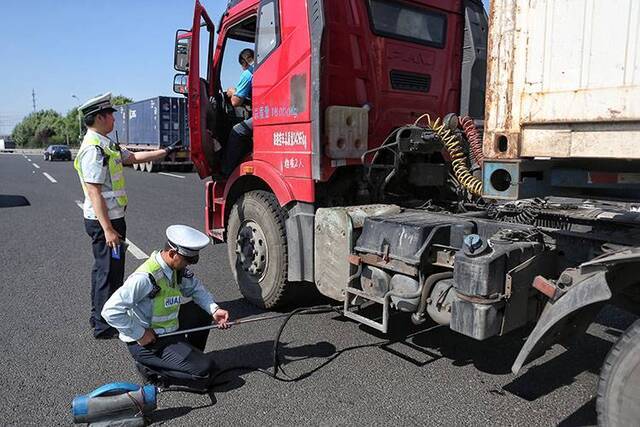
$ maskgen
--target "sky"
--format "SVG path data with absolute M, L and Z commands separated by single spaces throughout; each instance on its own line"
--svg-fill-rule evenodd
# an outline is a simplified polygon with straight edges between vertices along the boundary
M 10 133 L 15 125 L 26 115 L 33 111 L 32 89 L 35 91 L 36 110 L 53 109 L 63 114 L 91 97 L 110 91 L 137 100 L 160 96 L 177 96 L 172 92 L 173 71 L 173 49 L 176 29 L 190 27 L 193 15 L 193 0 L 2 0 L 0 4 L 0 41 L 0 105 L 0 135 Z M 201 0 L 216 25 L 226 6 L 227 0 Z M 222 74 L 223 85 L 233 77 Z

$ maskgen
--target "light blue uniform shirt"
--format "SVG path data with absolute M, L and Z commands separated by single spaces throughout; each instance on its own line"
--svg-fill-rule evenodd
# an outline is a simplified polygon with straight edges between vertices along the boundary
M 153 301 L 148 294 L 154 289 L 147 273 L 139 273 L 135 272 L 129 276 L 125 282 L 106 302 L 101 313 L 106 322 L 119 331 L 119 338 L 125 342 L 131 342 L 139 340 L 143 336 L 145 329 L 150 327 L 151 322 Z M 193 298 L 194 302 L 212 315 L 219 308 L 210 292 L 206 289 L 201 281 L 194 277 L 183 277 L 180 289 L 184 297 Z M 159 264 L 168 280 L 171 284 L 173 270 L 165 263 L 159 251 L 155 259 Z
M 252 77 L 254 68 L 253 64 L 241 73 L 239 81 L 236 88 L 235 96 L 241 97 L 246 100 L 250 101 L 252 96 Z

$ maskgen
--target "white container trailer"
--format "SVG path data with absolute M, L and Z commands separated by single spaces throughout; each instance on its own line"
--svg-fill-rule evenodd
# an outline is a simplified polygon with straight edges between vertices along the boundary
M 484 153 L 487 158 L 506 159 L 543 157 L 560 158 L 587 158 L 640 159 L 640 0 L 492 0 L 491 5 Z
M 540 226 L 557 237 L 548 261 L 537 267 L 531 286 L 544 294 L 541 280 L 553 287 L 568 289 L 562 296 L 549 299 L 512 368 L 514 373 L 553 342 L 569 342 L 566 337 L 580 335 L 605 303 L 613 304 L 635 314 L 640 314 L 640 199 L 640 0 L 492 0 L 489 27 L 488 58 L 482 174 L 482 194 L 485 202 L 496 202 L 491 208 L 511 213 L 508 222 Z M 637 425 L 640 418 L 640 320 L 634 320 L 614 345 L 603 364 L 597 395 L 598 425 Z M 563 266 L 563 272 L 544 273 L 544 268 L 555 263 Z M 550 222 L 541 218 L 555 210 L 560 214 Z M 582 280 L 562 282 L 574 272 L 581 276 Z M 586 255 L 579 261 L 570 258 L 579 252 Z M 598 269 L 602 279 L 592 282 Z M 611 242 L 618 235 L 626 241 Z M 457 264 L 463 259 L 456 255 Z

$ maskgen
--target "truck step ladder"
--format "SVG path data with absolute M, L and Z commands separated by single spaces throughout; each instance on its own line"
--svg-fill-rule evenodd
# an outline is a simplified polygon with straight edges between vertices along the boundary
M 350 263 L 358 265 L 358 272 L 349 278 L 345 287 L 344 304 L 343 313 L 345 317 L 350 318 L 386 334 L 388 329 L 390 300 L 390 292 L 383 297 L 378 297 L 366 294 L 365 292 L 352 286 L 353 279 L 359 276 L 362 268 L 361 260 L 357 257 L 350 258 Z M 382 305 L 382 321 L 378 322 L 356 313 L 351 309 L 358 306 L 353 303 L 360 298 Z M 350 295 L 354 296 L 353 300 Z

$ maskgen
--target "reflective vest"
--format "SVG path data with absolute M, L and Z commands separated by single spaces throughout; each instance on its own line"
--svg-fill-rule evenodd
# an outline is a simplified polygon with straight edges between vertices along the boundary
M 127 205 L 128 200 L 125 189 L 125 180 L 123 172 L 123 167 L 121 154 L 119 150 L 101 146 L 100 141 L 97 135 L 87 134 L 82 143 L 78 154 L 74 162 L 74 167 L 78 173 L 85 196 L 88 196 L 81 169 L 80 158 L 80 153 L 87 150 L 90 146 L 99 146 L 108 158 L 108 168 L 111 180 L 112 191 L 102 191 L 102 195 L 105 199 L 115 197 L 119 206 L 123 207 Z
M 178 317 L 182 296 L 176 277 L 175 270 L 173 273 L 173 278 L 171 282 L 167 279 L 161 266 L 156 260 L 157 251 L 154 251 L 151 256 L 135 271 L 139 273 L 145 273 L 153 276 L 155 283 L 159 289 L 152 299 L 152 315 L 150 327 L 158 334 L 173 332 L 179 328 L 179 324 Z

